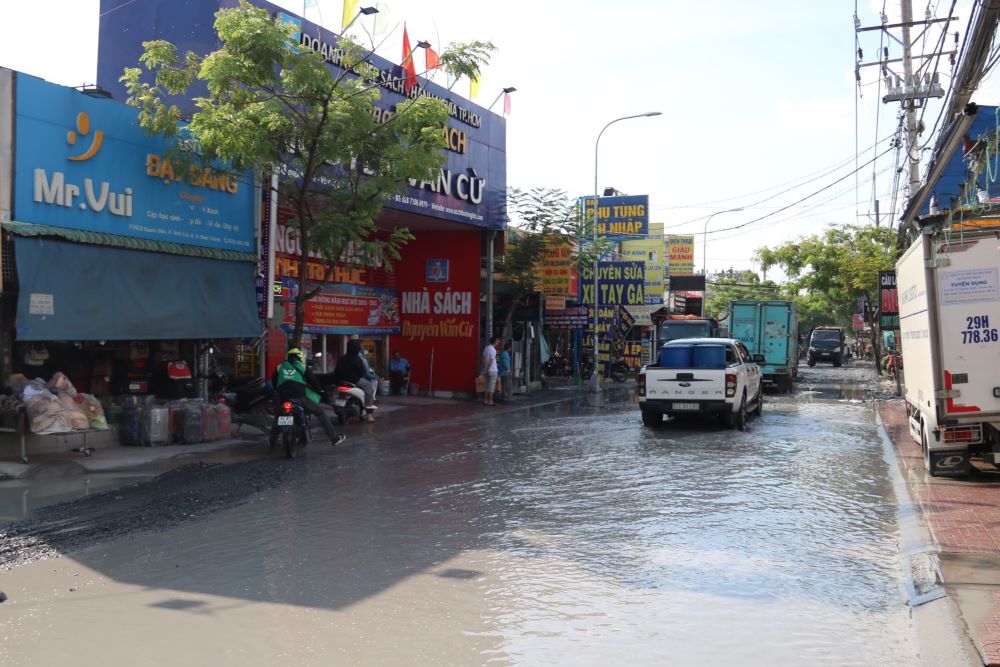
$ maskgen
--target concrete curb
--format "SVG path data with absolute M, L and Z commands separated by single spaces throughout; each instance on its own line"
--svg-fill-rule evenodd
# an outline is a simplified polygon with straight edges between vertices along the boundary
M 933 537 L 922 510 L 911 494 L 906 468 L 887 429 L 878 405 L 876 405 L 876 421 L 883 446 L 883 454 L 889 466 L 891 480 L 898 507 L 897 514 L 900 533 L 899 555 L 908 604 L 911 609 L 913 628 L 921 663 L 927 667 L 957 667 L 982 666 L 982 660 L 973 643 L 958 605 L 941 585 L 943 578 L 940 565 L 940 549 Z

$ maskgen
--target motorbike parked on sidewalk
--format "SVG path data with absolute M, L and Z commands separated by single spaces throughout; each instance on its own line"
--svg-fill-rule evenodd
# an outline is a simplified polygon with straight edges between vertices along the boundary
M 235 380 L 222 373 L 215 373 L 216 391 L 212 394 L 218 397 L 219 402 L 223 402 L 231 408 L 233 424 L 247 424 L 265 432 L 269 431 L 272 424 L 276 401 L 274 391 L 267 382 L 260 378 L 254 378 L 244 381 Z
M 279 405 L 274 418 L 274 426 L 277 430 L 277 439 L 271 442 L 281 441 L 287 458 L 294 459 L 299 448 L 304 447 L 309 443 L 309 414 L 304 407 L 294 400 L 286 400 Z
M 620 383 L 625 381 L 631 372 L 631 370 L 624 360 L 618 359 L 612 362 L 609 369 L 609 377 L 614 381 Z
M 543 371 L 546 376 L 551 377 L 566 377 L 572 375 L 572 364 L 569 359 L 558 352 L 554 352 L 550 358 L 543 366 Z

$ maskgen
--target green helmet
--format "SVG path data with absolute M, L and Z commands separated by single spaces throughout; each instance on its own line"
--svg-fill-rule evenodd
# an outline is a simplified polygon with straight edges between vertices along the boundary
M 303 355 L 301 350 L 296 347 L 288 350 L 287 355 L 289 357 L 295 356 L 301 359 Z

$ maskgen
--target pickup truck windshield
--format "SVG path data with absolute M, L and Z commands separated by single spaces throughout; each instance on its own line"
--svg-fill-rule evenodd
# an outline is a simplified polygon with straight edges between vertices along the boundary
M 660 343 L 683 338 L 703 338 L 710 337 L 711 333 L 710 324 L 705 321 L 681 321 L 668 321 L 663 323 L 660 328 L 659 339 Z

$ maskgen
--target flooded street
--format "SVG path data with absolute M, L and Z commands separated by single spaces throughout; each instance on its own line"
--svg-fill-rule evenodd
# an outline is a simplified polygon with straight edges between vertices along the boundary
M 186 510 L 182 500 L 137 504 L 153 526 L 158 512 L 180 514 L 161 530 L 142 532 L 142 521 L 114 541 L 96 540 L 69 555 L 0 570 L 0 587 L 10 599 L 0 606 L 1 664 L 261 664 L 283 660 L 293 664 L 604 664 L 891 665 L 917 663 L 898 550 L 897 508 L 886 453 L 875 422 L 867 369 L 822 367 L 805 369 L 795 395 L 768 395 L 763 415 L 741 433 L 710 424 L 668 422 L 656 429 L 642 427 L 637 407 L 623 392 L 602 402 L 566 391 L 567 400 L 521 409 L 445 403 L 386 415 L 399 428 L 365 437 L 356 429 L 343 449 L 313 447 L 303 460 L 253 462 L 281 470 L 278 482 L 258 485 L 238 502 L 219 496 L 216 507 Z M 216 468 L 214 485 L 238 485 L 244 470 L 239 465 Z M 51 526 L 23 539 L 58 540 L 60 531 Z M 129 503 L 130 488 L 104 497 L 106 503 Z

